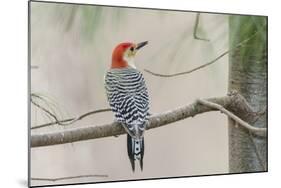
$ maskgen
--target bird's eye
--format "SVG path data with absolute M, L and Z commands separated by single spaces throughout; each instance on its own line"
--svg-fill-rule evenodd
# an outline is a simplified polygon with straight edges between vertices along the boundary
M 134 47 L 130 47 L 130 51 L 134 52 L 132 51 L 134 51 Z

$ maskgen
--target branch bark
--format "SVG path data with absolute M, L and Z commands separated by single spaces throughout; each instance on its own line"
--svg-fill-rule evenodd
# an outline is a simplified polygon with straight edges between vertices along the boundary
M 125 134 L 125 131 L 120 123 L 115 122 L 97 126 L 92 126 L 80 128 L 74 128 L 62 131 L 46 133 L 36 134 L 31 134 L 31 147 L 49 146 L 51 145 L 62 144 L 80 141 L 105 137 L 114 136 L 118 135 Z M 147 126 L 147 130 L 167 125 L 177 121 L 179 121 L 189 117 L 193 117 L 198 114 L 211 111 L 217 111 L 217 109 L 201 104 L 197 102 L 177 108 L 173 110 L 158 114 L 154 115 L 149 118 L 149 122 Z M 243 114 L 244 117 L 240 117 L 242 120 L 246 116 L 254 120 L 256 112 L 254 112 L 243 97 L 237 93 L 232 93 L 227 96 L 223 97 L 206 99 L 208 101 L 218 104 L 222 106 L 226 109 L 234 113 L 238 111 L 241 112 L 238 114 Z M 262 129 L 255 130 L 251 133 L 256 134 L 266 135 L 266 131 Z

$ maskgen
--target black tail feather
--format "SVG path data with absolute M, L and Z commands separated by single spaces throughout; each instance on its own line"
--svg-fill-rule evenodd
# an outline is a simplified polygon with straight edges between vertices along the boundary
M 144 149 L 145 147 L 144 143 L 144 139 L 142 136 L 142 141 L 141 154 L 140 164 L 141 172 L 143 169 L 143 163 Z
M 128 154 L 131 164 L 133 172 L 135 171 L 135 166 L 134 157 L 134 153 L 132 151 L 132 140 L 130 135 L 128 133 L 127 136 L 127 150 Z
M 143 164 L 144 148 L 144 138 L 141 138 L 141 142 L 134 140 L 136 139 L 132 139 L 132 137 L 128 134 L 127 135 L 127 150 L 128 154 L 131 164 L 133 172 L 135 171 L 135 157 L 136 159 L 135 155 L 139 157 L 140 167 L 142 171 L 143 169 Z M 138 142 L 140 145 L 140 151 L 137 153 L 135 153 L 135 146 Z

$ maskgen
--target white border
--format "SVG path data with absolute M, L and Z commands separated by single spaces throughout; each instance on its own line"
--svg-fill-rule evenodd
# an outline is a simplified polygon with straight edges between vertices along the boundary
M 281 167 L 280 142 L 281 125 L 279 117 L 281 112 L 280 107 L 281 86 L 279 81 L 281 73 L 280 51 L 280 37 L 281 33 L 278 1 L 270 0 L 251 1 L 239 0 L 173 0 L 163 0 L 159 1 L 145 0 L 124 1 L 118 0 L 66 0 L 70 2 L 115 5 L 139 7 L 145 7 L 171 9 L 182 9 L 200 11 L 250 14 L 269 15 L 269 173 L 199 177 L 175 179 L 115 183 L 80 185 L 74 187 L 92 187 L 143 187 L 147 186 L 162 187 L 190 187 L 194 188 L 199 187 L 226 187 L 230 188 L 245 187 L 263 188 L 268 186 L 281 184 L 279 180 Z M 16 0 L 10 1 L 6 0 L 1 2 L 0 11 L 0 43 L 1 47 L 0 56 L 0 91 L 1 127 L 0 146 L 1 150 L 0 161 L 1 176 L 0 187 L 12 187 L 14 188 L 26 186 L 27 172 L 27 1 L 23 0 Z

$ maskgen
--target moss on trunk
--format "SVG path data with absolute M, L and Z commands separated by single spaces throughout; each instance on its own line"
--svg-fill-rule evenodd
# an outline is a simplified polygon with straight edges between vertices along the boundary
M 230 40 L 230 48 L 234 48 L 239 42 L 248 38 L 255 34 L 256 36 L 251 39 L 248 43 L 237 49 L 231 52 L 229 58 L 230 62 L 229 71 L 229 91 L 234 90 L 238 91 L 248 102 L 252 106 L 254 111 L 263 111 L 267 106 L 267 18 L 259 16 L 239 16 L 230 16 L 229 20 Z M 229 119 L 229 172 L 232 173 L 262 171 L 267 171 L 267 138 L 258 137 L 250 134 L 248 130 L 233 126 L 233 121 Z M 251 116 L 244 115 L 244 120 L 257 127 L 267 127 L 267 113 L 265 113 L 257 120 L 250 117 Z M 235 114 L 241 117 L 244 114 Z

